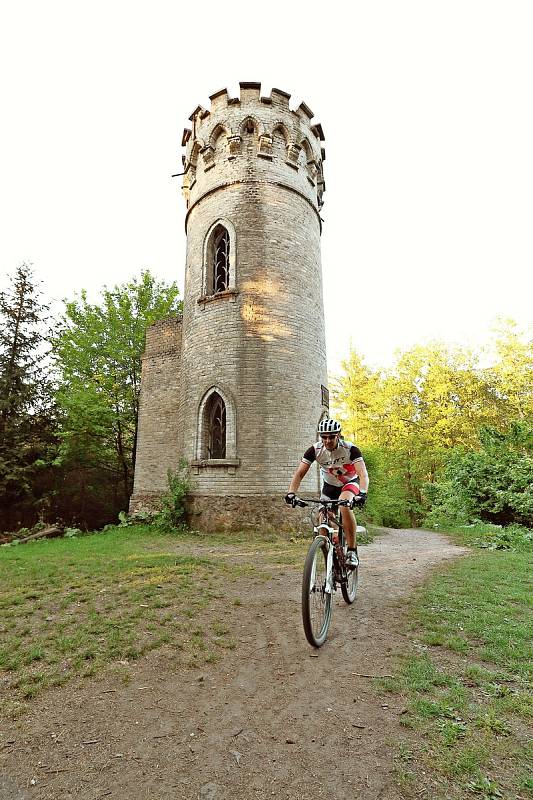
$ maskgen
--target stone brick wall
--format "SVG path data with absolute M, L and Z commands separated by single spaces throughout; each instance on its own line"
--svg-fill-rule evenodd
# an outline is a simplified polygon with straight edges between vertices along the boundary
M 130 504 L 130 510 L 136 510 L 142 505 L 149 505 L 145 497 L 166 489 L 168 468 L 176 468 L 182 447 L 181 442 L 180 417 L 178 411 L 181 388 L 182 317 L 173 317 L 155 323 L 147 331 L 145 351 L 142 363 L 139 421 L 133 495 Z
M 325 411 L 320 386 L 327 386 L 327 378 L 320 253 L 321 223 L 319 213 L 324 189 L 322 128 L 312 123 L 312 111 L 304 104 L 291 112 L 287 94 L 275 89 L 268 98 L 261 97 L 259 84 L 241 84 L 240 99 L 229 98 L 225 90 L 212 96 L 210 111 L 198 108 L 191 114 L 192 128 L 184 132 L 184 193 L 187 205 L 186 225 L 187 243 L 181 351 L 151 353 L 149 342 L 143 368 L 141 421 L 135 491 L 139 497 L 165 488 L 165 471 L 183 456 L 192 464 L 193 482 L 191 512 L 205 528 L 216 524 L 217 508 L 224 526 L 233 515 L 233 498 L 240 498 L 241 509 L 264 508 L 264 515 L 272 514 L 273 500 L 283 494 L 304 450 L 316 439 L 316 424 Z M 202 448 L 199 413 L 207 393 L 215 387 L 225 399 L 228 412 L 228 453 L 224 461 L 206 461 Z M 219 221 L 230 230 L 232 260 L 229 291 L 208 297 L 205 272 L 210 230 Z M 312 493 L 317 489 L 316 472 L 312 469 L 302 488 Z M 161 342 L 163 324 L 155 338 Z
M 312 529 L 312 520 L 316 515 L 316 511 L 309 507 L 305 509 L 300 508 L 292 509 L 285 504 L 278 494 L 263 495 L 234 495 L 220 498 L 198 495 L 192 496 L 187 505 L 187 519 L 190 529 L 215 532 L 220 531 L 232 532 L 254 530 L 270 531 L 280 533 L 289 533 L 310 534 Z

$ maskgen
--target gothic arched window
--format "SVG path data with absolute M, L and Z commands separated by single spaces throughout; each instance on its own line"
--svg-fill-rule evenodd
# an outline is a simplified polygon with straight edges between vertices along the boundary
M 210 459 L 224 459 L 226 456 L 226 409 L 225 404 L 221 396 L 217 392 L 213 392 L 209 399 L 205 409 L 207 428 L 207 457 Z
M 215 228 L 213 235 L 213 259 L 212 263 L 213 285 L 213 294 L 225 291 L 229 288 L 230 266 L 230 238 L 227 230 L 224 226 L 220 225 Z
M 203 248 L 202 286 L 199 302 L 208 302 L 220 296 L 220 299 L 233 300 L 237 294 L 236 285 L 236 256 L 237 248 L 235 227 L 230 220 L 220 219 L 212 223 L 205 236 Z
M 240 462 L 236 455 L 236 419 L 235 406 L 231 395 L 224 389 L 218 386 L 211 386 L 203 395 L 198 407 L 197 428 L 197 434 L 195 448 L 195 459 L 190 463 L 194 468 L 213 467 L 228 469 L 228 474 L 235 474 L 235 469 L 239 466 Z

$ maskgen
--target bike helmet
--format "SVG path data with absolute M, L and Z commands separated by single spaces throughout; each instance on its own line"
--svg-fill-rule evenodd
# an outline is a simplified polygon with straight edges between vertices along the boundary
M 327 434 L 340 434 L 341 430 L 341 426 L 339 422 L 333 419 L 325 418 L 319 422 L 318 429 L 318 435 Z

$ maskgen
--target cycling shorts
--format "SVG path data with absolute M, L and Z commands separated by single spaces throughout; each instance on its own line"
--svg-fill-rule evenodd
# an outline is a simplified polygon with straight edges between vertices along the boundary
M 338 500 L 342 492 L 348 491 L 357 496 L 360 492 L 360 489 L 357 483 L 353 482 L 347 483 L 342 486 L 334 486 L 325 482 L 324 481 L 322 488 L 321 499 Z

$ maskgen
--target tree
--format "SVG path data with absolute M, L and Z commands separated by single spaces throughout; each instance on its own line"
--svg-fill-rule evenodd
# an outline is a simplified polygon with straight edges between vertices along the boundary
M 411 524 L 416 524 L 424 513 L 426 502 L 423 489 L 426 483 L 435 480 L 450 448 L 459 445 L 476 447 L 478 425 L 492 423 L 497 417 L 497 398 L 489 393 L 489 389 L 475 355 L 464 349 L 454 349 L 437 342 L 424 346 L 418 346 L 398 355 L 395 363 L 389 370 L 371 371 L 353 350 L 334 394 L 345 420 L 344 428 L 364 450 L 373 450 L 375 463 L 380 465 L 380 477 L 373 491 L 375 509 L 380 509 L 379 516 L 390 523 L 408 514 Z
M 41 299 L 41 292 L 35 281 L 31 265 L 23 263 L 15 271 L 8 290 L 0 293 L 0 495 L 3 511 L 0 521 L 3 526 L 34 520 L 37 510 L 31 506 L 39 499 L 35 493 L 37 476 L 47 450 L 54 442 L 50 379 L 47 369 L 47 342 L 43 331 L 48 307 Z
M 372 371 L 365 363 L 363 358 L 352 347 L 348 359 L 342 362 L 344 374 L 333 383 L 333 395 L 336 403 L 340 409 L 340 416 L 343 421 L 343 431 L 353 437 L 355 441 L 370 445 L 378 443 L 377 427 L 381 414 L 381 385 L 380 374 Z
M 411 524 L 416 524 L 427 512 L 431 494 L 427 487 L 439 479 L 451 451 L 478 451 L 480 447 L 479 431 L 484 426 L 502 430 L 515 419 L 528 420 L 532 417 L 531 342 L 527 342 L 511 322 L 500 331 L 494 347 L 495 353 L 491 367 L 481 366 L 480 355 L 463 348 L 452 348 L 438 342 L 415 347 L 397 356 L 395 364 L 388 370 L 370 370 L 356 352 L 352 351 L 334 390 L 334 399 L 339 406 L 345 432 L 365 450 L 372 452 L 379 479 L 373 482 L 369 511 L 392 524 L 408 512 Z
M 533 421 L 533 341 L 530 334 L 520 330 L 513 320 L 500 321 L 496 328 L 493 346 L 493 364 L 489 371 L 493 395 L 499 403 L 501 411 L 500 418 L 503 424 L 507 424 L 515 419 Z
M 147 327 L 154 322 L 181 310 L 176 284 L 167 285 L 156 281 L 149 271 L 144 271 L 138 280 L 109 289 L 104 287 L 100 304 L 90 303 L 84 290 L 76 300 L 67 302 L 54 339 L 54 355 L 60 377 L 57 401 L 61 414 L 59 463 L 66 475 L 62 490 L 77 514 L 79 522 L 95 525 L 108 521 L 120 510 L 126 507 L 132 488 L 135 460 L 142 355 Z

